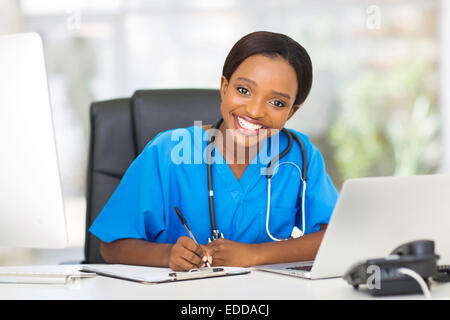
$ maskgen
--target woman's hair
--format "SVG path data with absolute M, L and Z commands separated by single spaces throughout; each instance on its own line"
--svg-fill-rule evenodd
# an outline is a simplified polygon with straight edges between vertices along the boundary
M 232 48 L 225 61 L 222 74 L 229 82 L 233 73 L 244 60 L 251 56 L 259 54 L 273 58 L 281 57 L 285 60 L 296 70 L 298 86 L 297 95 L 294 104 L 301 105 L 306 99 L 310 91 L 312 84 L 312 64 L 309 56 L 306 50 L 297 42 L 291 38 L 283 34 L 263 31 L 259 31 L 248 34 L 239 40 Z

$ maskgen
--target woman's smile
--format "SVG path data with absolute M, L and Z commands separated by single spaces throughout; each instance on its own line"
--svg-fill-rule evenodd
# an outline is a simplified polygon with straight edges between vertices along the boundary
M 235 114 L 232 114 L 234 119 L 234 123 L 236 128 L 242 134 L 248 136 L 253 136 L 258 135 L 258 134 L 261 129 L 265 129 L 268 128 L 261 123 L 261 122 L 251 118 L 244 116 L 239 116 Z

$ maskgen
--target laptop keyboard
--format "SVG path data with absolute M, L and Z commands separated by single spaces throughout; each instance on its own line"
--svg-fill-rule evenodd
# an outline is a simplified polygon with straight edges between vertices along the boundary
M 311 271 L 312 267 L 313 266 L 296 266 L 292 267 L 287 267 L 286 269 L 294 270 L 307 271 Z

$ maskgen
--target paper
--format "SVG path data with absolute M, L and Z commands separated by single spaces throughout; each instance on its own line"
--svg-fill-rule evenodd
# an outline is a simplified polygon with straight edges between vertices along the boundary
M 198 269 L 198 271 L 184 272 L 175 272 L 169 268 L 162 268 L 143 266 L 123 265 L 119 264 L 111 265 L 104 264 L 106 265 L 101 265 L 83 266 L 82 270 L 93 272 L 95 272 L 100 275 L 127 280 L 145 283 L 160 283 L 181 280 L 186 280 L 204 278 L 218 276 L 235 275 L 249 273 L 250 269 L 235 267 L 212 267 L 223 269 L 218 272 L 208 272 L 208 268 Z
M 96 276 L 97 274 L 81 272 L 80 270 L 81 266 L 74 266 L 63 265 L 59 266 L 25 266 L 3 267 L 0 268 L 0 283 L 29 284 L 67 284 L 76 279 Z

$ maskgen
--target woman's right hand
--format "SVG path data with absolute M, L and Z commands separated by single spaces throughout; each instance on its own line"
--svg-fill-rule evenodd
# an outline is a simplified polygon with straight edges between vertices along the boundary
M 212 261 L 213 249 L 208 247 L 199 245 L 189 238 L 190 237 L 183 236 L 177 239 L 177 241 L 171 248 L 169 256 L 169 266 L 172 270 L 177 271 L 188 271 L 194 268 L 199 268 L 204 266 L 208 260 L 211 265 Z

